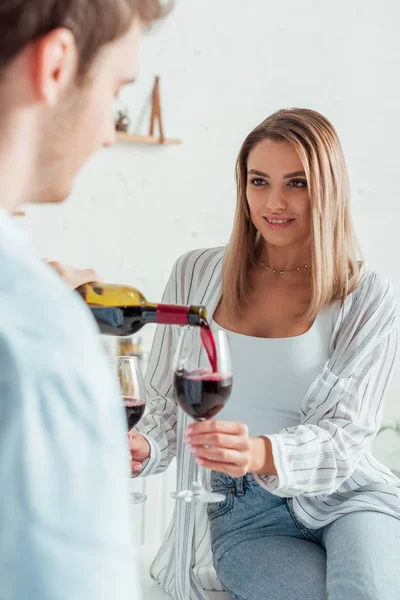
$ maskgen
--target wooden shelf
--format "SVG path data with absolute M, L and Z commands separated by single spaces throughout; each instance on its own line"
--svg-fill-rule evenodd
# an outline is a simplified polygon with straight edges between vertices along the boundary
M 117 131 L 117 140 L 121 142 L 133 143 L 153 145 L 179 145 L 182 143 L 181 140 L 175 139 L 164 139 L 162 142 L 162 139 L 153 135 L 147 135 L 131 134 L 123 132 Z
M 13 217 L 24 217 L 26 215 L 25 211 L 19 210 L 21 211 L 17 211 L 12 214 Z
M 124 127 L 117 126 L 127 118 L 129 124 L 129 119 L 123 112 L 119 111 L 119 117 L 116 124 L 117 134 L 117 140 L 123 142 L 141 144 L 156 145 L 160 146 L 167 145 L 180 145 L 182 140 L 167 138 L 165 136 L 161 111 L 160 90 L 160 78 L 156 75 L 153 90 L 151 112 L 150 127 L 148 135 L 134 134 L 119 130 L 127 128 L 126 122 Z M 159 135 L 157 136 L 155 132 L 156 126 L 158 123 Z

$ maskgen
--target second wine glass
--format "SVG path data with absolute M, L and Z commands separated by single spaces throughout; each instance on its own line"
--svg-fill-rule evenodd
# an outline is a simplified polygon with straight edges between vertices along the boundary
M 228 339 L 226 332 L 219 330 L 213 335 L 209 329 L 204 330 L 186 328 L 181 335 L 175 358 L 174 369 L 174 395 L 181 409 L 196 421 L 204 421 L 212 418 L 223 408 L 230 396 L 232 389 L 232 376 L 231 363 Z M 172 497 L 177 500 L 183 500 L 189 503 L 193 500 L 204 503 L 220 502 L 225 499 L 224 495 L 209 491 L 202 485 L 202 468 L 195 462 L 195 475 L 190 489 L 173 493 Z M 210 364 L 210 346 L 213 354 L 211 358 L 213 365 Z
M 110 364 L 117 374 L 121 390 L 122 400 L 126 414 L 128 432 L 136 426 L 143 416 L 145 410 L 146 398 L 145 386 L 139 361 L 136 357 L 117 357 L 109 359 Z M 130 498 L 132 504 L 137 504 L 142 503 L 147 499 L 145 494 L 132 492 Z M 131 478 L 135 478 L 138 475 L 131 474 Z

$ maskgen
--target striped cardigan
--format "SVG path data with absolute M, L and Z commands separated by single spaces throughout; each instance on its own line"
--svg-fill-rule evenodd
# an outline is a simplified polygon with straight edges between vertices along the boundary
M 301 424 L 270 436 L 278 476 L 258 476 L 258 482 L 271 493 L 288 498 L 292 509 L 300 521 L 311 528 L 319 528 L 347 513 L 362 510 L 378 511 L 400 518 L 400 481 L 371 455 L 370 446 L 380 427 L 383 410 L 383 398 L 395 363 L 398 341 L 394 292 L 386 280 L 373 271 L 363 266 L 362 278 L 358 287 L 338 309 L 329 351 L 329 360 L 301 402 Z M 151 456 L 142 475 L 162 473 L 176 455 L 178 489 L 187 488 L 192 480 L 194 460 L 183 441 L 188 417 L 178 409 L 172 394 L 172 360 L 179 333 L 179 328 L 158 327 L 153 346 L 146 380 L 149 408 L 139 427 L 151 444 Z M 206 600 L 226 597 L 213 569 L 207 515 L 204 505 L 193 505 L 180 502 L 176 504 L 174 517 L 150 572 L 165 592 L 177 600 Z M 205 305 L 211 318 L 221 298 L 221 273 L 224 248 L 189 252 L 177 261 L 165 291 L 164 302 L 183 304 Z M 205 472 L 205 484 L 209 485 L 209 472 Z

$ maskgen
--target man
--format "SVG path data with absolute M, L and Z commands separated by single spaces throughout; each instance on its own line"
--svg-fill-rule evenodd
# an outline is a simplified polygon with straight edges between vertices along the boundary
M 118 389 L 104 363 L 96 329 L 83 303 L 48 266 L 32 257 L 20 232 L 16 230 L 9 215 L 24 202 L 61 202 L 69 195 L 75 174 L 97 148 L 113 144 L 115 134 L 111 114 L 112 103 L 122 86 L 134 79 L 141 23 L 159 18 L 167 11 L 158 0 L 1 0 L 0 7 L 0 422 L 0 600 L 121 600 L 140 598 L 131 543 L 127 494 L 128 452 L 122 410 L 118 410 Z

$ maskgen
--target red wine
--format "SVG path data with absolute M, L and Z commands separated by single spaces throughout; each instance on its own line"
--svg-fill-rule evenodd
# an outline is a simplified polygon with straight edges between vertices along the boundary
M 224 407 L 230 396 L 232 388 L 232 376 L 225 376 L 202 369 L 190 374 L 184 371 L 177 371 L 174 376 L 174 384 L 177 400 L 182 410 L 196 420 L 210 419 L 218 413 Z
M 143 416 L 145 408 L 145 400 L 125 396 L 123 399 L 125 408 L 128 426 L 128 431 L 129 431 L 136 426 Z
M 214 337 L 210 327 L 206 319 L 203 319 L 201 325 L 201 339 L 203 347 L 207 354 L 213 373 L 217 373 L 218 369 L 217 354 L 216 346 Z

